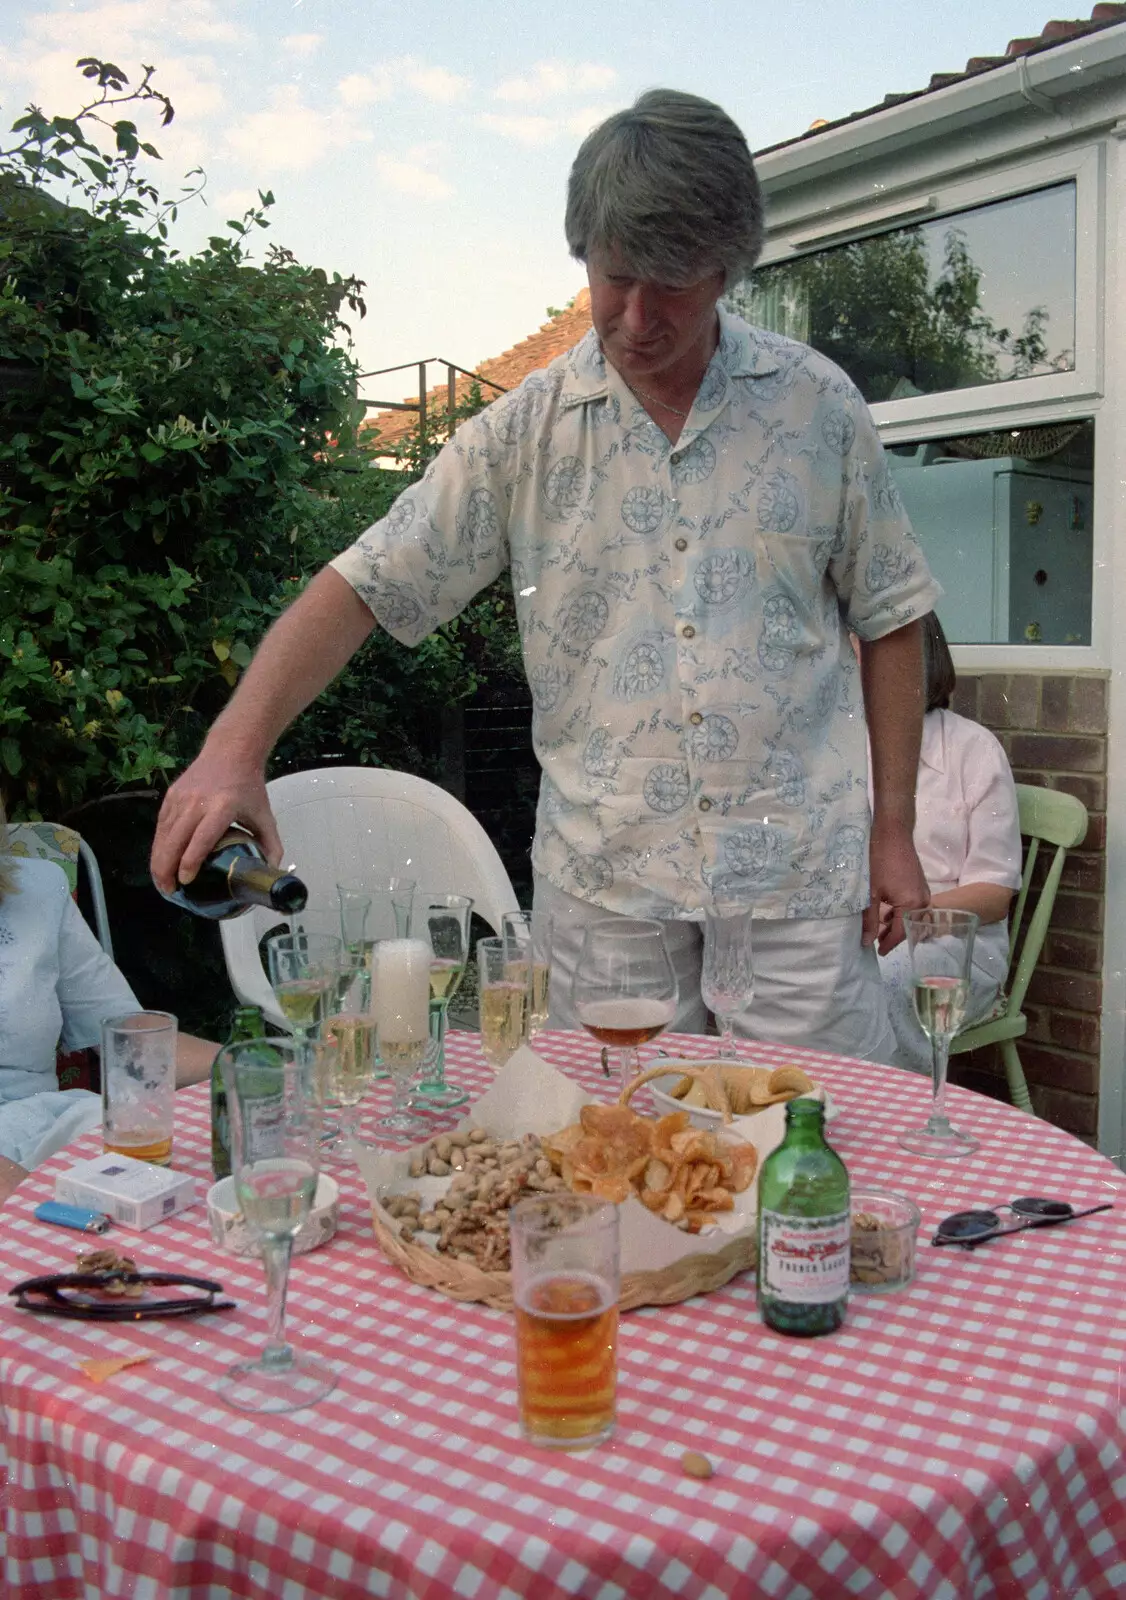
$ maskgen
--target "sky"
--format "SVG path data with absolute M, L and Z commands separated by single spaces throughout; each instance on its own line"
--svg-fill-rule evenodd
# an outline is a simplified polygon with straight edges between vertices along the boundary
M 111 60 L 135 81 L 148 64 L 177 111 L 169 129 L 139 125 L 163 157 L 153 167 L 163 192 L 174 195 L 185 171 L 202 166 L 207 176 L 205 199 L 183 208 L 173 242 L 188 252 L 255 201 L 259 189 L 274 191 L 270 237 L 304 262 L 365 280 L 368 315 L 354 326 L 355 350 L 364 371 L 440 356 L 470 368 L 530 335 L 586 282 L 563 240 L 562 217 L 568 168 L 583 137 L 599 120 L 653 86 L 676 87 L 719 101 L 758 150 L 897 93 L 923 88 L 934 71 L 962 71 L 969 56 L 1003 53 L 1009 39 L 1037 34 L 1054 13 L 1049 0 L 727 0 L 502 0 L 124 0 L 0 0 L 0 125 L 6 130 L 29 102 L 52 114 L 74 114 L 86 86 L 73 65 L 81 55 Z M 364 384 L 368 398 L 394 399 L 418 388 L 409 371 Z

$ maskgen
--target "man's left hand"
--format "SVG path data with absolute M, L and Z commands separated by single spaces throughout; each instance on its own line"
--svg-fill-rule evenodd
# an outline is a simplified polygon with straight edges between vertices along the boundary
M 914 847 L 911 830 L 903 823 L 887 821 L 873 824 L 870 842 L 870 902 L 863 915 L 862 942 L 866 947 L 875 943 L 879 953 L 884 956 L 905 938 L 902 917 L 904 911 L 925 907 L 930 903 L 929 890 Z

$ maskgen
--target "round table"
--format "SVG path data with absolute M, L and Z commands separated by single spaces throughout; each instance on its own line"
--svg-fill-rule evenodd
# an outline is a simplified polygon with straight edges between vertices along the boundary
M 4 1302 L 0 1378 L 7 1460 L 5 1594 L 13 1598 L 220 1596 L 512 1600 L 769 1597 L 1113 1597 L 1126 1589 L 1126 1475 L 1120 1377 L 1126 1352 L 1126 1210 L 1121 1172 L 1076 1139 L 1012 1108 L 955 1088 L 950 1114 L 982 1140 L 979 1153 L 958 1163 L 925 1163 L 899 1151 L 894 1134 L 926 1112 L 930 1085 L 904 1072 L 839 1058 L 755 1046 L 754 1060 L 799 1061 L 826 1085 L 840 1109 L 830 1135 L 856 1180 L 908 1192 L 923 1209 L 917 1281 L 896 1295 L 854 1295 L 839 1333 L 810 1341 L 780 1337 L 760 1324 L 750 1277 L 680 1306 L 633 1311 L 621 1323 L 618 1427 L 610 1445 L 574 1457 L 527 1448 L 516 1426 L 512 1326 L 506 1314 L 446 1300 L 403 1279 L 378 1252 L 356 1169 L 340 1164 L 342 1219 L 334 1242 L 294 1262 L 290 1291 L 290 1334 L 340 1368 L 338 1389 L 315 1409 L 264 1419 L 230 1413 L 212 1398 L 222 1368 L 261 1349 L 266 1301 L 259 1263 L 225 1256 L 211 1245 L 202 1204 L 139 1236 L 116 1227 L 107 1238 L 141 1264 L 219 1277 L 239 1309 L 194 1321 L 95 1326 L 33 1317 Z M 1118 1210 L 967 1251 L 930 1248 L 928 1235 L 947 1212 L 1037 1192 L 1086 1204 L 1117 1198 Z M 35 1222 L 31 1211 L 74 1157 L 98 1153 L 91 1135 L 29 1178 L 4 1208 L 0 1247 L 5 1282 L 70 1267 L 81 1236 Z M 179 1094 L 176 1166 L 209 1181 L 206 1086 Z M 536 1050 L 596 1094 L 610 1095 L 594 1045 L 581 1034 L 544 1034 Z M 449 1077 L 481 1090 L 490 1080 L 472 1035 L 450 1036 Z M 152 1358 L 95 1386 L 77 1370 L 82 1357 L 144 1352 Z M 683 1450 L 705 1451 L 717 1469 L 708 1482 L 681 1474 Z M 704 1054 L 704 1040 L 685 1036 L 665 1047 Z

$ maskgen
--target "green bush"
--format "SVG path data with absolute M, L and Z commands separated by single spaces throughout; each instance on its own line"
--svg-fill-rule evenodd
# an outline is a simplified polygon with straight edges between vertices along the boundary
M 35 107 L 14 123 L 12 144 L 0 152 L 0 766 L 12 815 L 61 815 L 89 797 L 164 781 L 191 758 L 266 628 L 324 562 L 384 511 L 434 447 L 435 433 L 416 441 L 407 474 L 376 470 L 356 431 L 362 415 L 345 314 L 364 315 L 361 282 L 302 265 L 274 244 L 259 265 L 250 260 L 251 241 L 266 224 L 271 194 L 193 257 L 182 258 L 168 240 L 176 210 L 141 173 L 139 158 L 157 152 L 120 113 L 127 107 L 170 121 L 174 112 L 147 70 L 135 89 L 110 62 L 79 62 L 93 95 L 74 117 L 47 117 Z M 306 765 L 327 754 L 427 771 L 437 755 L 417 734 L 438 724 L 440 709 L 472 693 L 482 671 L 519 672 L 510 592 L 498 585 L 455 624 L 410 653 L 380 634 L 278 746 L 278 766 Z

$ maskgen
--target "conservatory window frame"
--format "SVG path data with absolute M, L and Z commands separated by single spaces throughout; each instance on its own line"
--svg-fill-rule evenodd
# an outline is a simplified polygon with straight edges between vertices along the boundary
M 1107 436 L 1116 410 L 1104 400 L 1104 273 L 1106 226 L 1106 164 L 1104 144 L 1090 140 L 1048 155 L 1032 154 L 1007 157 L 986 175 L 921 173 L 916 182 L 899 190 L 895 207 L 885 189 L 873 205 L 825 210 L 821 245 L 811 244 L 815 222 L 808 212 L 769 239 L 758 266 L 779 266 L 844 245 L 852 240 L 886 234 L 917 223 L 953 218 L 961 212 L 1069 182 L 1075 184 L 1075 365 L 1073 370 L 942 391 L 869 405 L 884 444 L 919 443 L 961 434 L 1093 419 L 1095 428 L 1093 571 L 1110 571 L 1113 528 L 1109 510 L 1115 502 L 1114 451 Z M 1054 672 L 1106 670 L 1111 660 L 1111 585 L 1093 583 L 1090 645 L 1074 646 L 1004 643 L 952 645 L 952 655 L 957 669 Z

